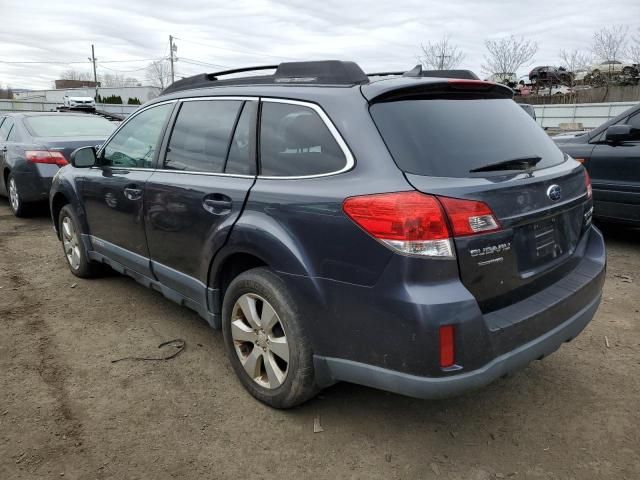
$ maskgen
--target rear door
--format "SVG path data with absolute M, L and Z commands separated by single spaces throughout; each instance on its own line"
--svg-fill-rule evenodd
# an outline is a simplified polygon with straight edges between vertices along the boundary
M 146 181 L 150 177 L 162 136 L 175 103 L 165 103 L 144 109 L 128 120 L 104 145 L 98 154 L 98 166 L 85 170 L 79 178 L 80 190 L 94 250 L 141 274 L 151 277 L 148 246 L 144 230 L 143 211 L 143 198 Z
M 596 212 L 599 216 L 630 221 L 640 222 L 640 113 L 636 113 L 628 119 L 625 123 L 637 129 L 634 137 L 627 141 L 616 143 L 601 142 L 596 145 L 590 158 L 588 167 L 592 178 L 596 208 Z
M 509 98 L 484 98 L 482 92 L 472 93 L 477 84 L 471 83 L 469 92 L 464 91 L 466 85 L 459 85 L 451 94 L 441 90 L 436 96 L 401 98 L 371 105 L 371 113 L 395 161 L 404 172 L 411 185 L 423 192 L 440 196 L 480 201 L 488 205 L 502 228 L 496 232 L 455 237 L 455 244 L 462 281 L 478 300 L 483 311 L 489 311 L 509 304 L 547 286 L 570 268 L 577 245 L 590 220 L 587 214 L 591 201 L 587 198 L 584 169 L 576 161 L 568 160 L 530 116 Z M 479 168 L 510 160 L 517 161 L 502 168 L 475 171 Z
M 171 130 L 164 142 L 166 147 L 158 161 L 158 168 L 148 180 L 145 189 L 145 223 L 149 249 L 155 275 L 164 284 L 202 305 L 206 305 L 206 287 L 209 266 L 214 255 L 223 245 L 232 226 L 239 216 L 248 193 L 255 180 L 256 168 L 255 138 L 258 104 L 257 99 L 228 98 L 188 99 L 181 102 Z
M 0 191 L 4 193 L 7 192 L 4 175 L 6 159 L 6 154 L 7 150 L 6 141 L 10 128 L 7 128 L 7 126 L 11 120 L 7 117 L 0 117 L 0 187 L 1 185 Z

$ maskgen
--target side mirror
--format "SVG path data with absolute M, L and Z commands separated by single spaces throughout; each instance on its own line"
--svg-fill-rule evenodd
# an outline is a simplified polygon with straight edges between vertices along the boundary
M 70 156 L 70 164 L 76 168 L 87 168 L 95 166 L 97 161 L 96 152 L 94 147 L 89 146 L 79 148 L 73 151 Z
M 633 127 L 629 125 L 612 125 L 607 128 L 605 135 L 605 139 L 607 142 L 616 143 L 631 139 Z

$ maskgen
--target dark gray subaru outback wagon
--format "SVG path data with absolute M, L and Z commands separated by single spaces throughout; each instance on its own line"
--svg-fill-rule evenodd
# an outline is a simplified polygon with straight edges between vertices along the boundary
M 514 101 L 509 87 L 482 81 L 467 71 L 425 72 L 418 68 L 402 73 L 369 76 L 351 61 L 281 63 L 272 74 L 222 79 L 233 71 L 199 75 L 174 83 L 162 96 L 138 109 L 97 151 L 90 147 L 77 150 L 54 180 L 50 198 L 52 217 L 72 273 L 81 277 L 95 276 L 106 265 L 196 311 L 223 334 L 229 360 L 245 388 L 258 399 L 279 409 L 297 405 L 336 381 L 346 381 L 422 398 L 450 396 L 484 384 L 551 353 L 580 333 L 594 315 L 601 297 L 606 258 L 603 237 L 593 224 L 590 180 L 583 166 L 563 153 Z

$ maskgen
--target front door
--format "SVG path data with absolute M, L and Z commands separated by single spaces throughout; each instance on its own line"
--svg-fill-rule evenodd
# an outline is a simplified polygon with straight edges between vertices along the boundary
M 626 141 L 615 143 L 600 143 L 595 146 L 589 164 L 589 170 L 593 186 L 596 214 L 603 217 L 616 218 L 635 221 L 640 221 L 640 112 L 628 119 L 625 123 L 634 127 L 634 137 Z
M 186 100 L 181 103 L 166 148 L 158 162 L 158 168 L 148 180 L 145 191 L 146 232 L 154 274 L 163 284 L 202 305 L 206 305 L 206 290 L 209 265 L 217 251 L 224 245 L 231 228 L 239 216 L 249 191 L 255 180 L 256 165 L 255 154 L 255 126 L 257 122 L 257 100 L 221 99 Z
M 166 103 L 143 110 L 127 121 L 104 145 L 98 153 L 98 166 L 88 169 L 80 184 L 80 192 L 85 209 L 93 249 L 126 267 L 144 275 L 152 276 L 149 261 L 149 253 L 144 230 L 143 211 L 144 187 L 153 170 L 154 162 L 165 126 L 173 108 L 174 103 Z

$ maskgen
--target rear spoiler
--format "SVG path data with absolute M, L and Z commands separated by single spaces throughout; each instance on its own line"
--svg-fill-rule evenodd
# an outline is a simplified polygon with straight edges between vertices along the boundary
M 382 82 L 378 82 L 361 86 L 364 97 L 371 103 L 412 99 L 510 99 L 515 95 L 512 89 L 502 84 L 474 79 L 458 79 L 454 78 L 428 79 L 424 81 L 416 81 L 406 77 Z

